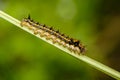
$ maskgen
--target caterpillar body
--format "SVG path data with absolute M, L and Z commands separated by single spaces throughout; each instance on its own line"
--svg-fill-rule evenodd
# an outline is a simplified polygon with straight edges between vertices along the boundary
M 24 26 L 28 28 L 29 29 L 34 31 L 34 34 L 38 34 L 42 37 L 44 37 L 48 40 L 50 40 L 54 43 L 52 44 L 57 43 L 58 43 L 58 44 L 63 46 L 73 52 L 79 54 L 77 55 L 83 54 L 84 54 L 84 53 L 86 50 L 85 46 L 78 40 L 71 38 L 70 37 L 63 34 L 58 31 L 60 30 L 55 31 L 57 30 L 55 30 L 51 27 L 46 26 L 45 24 L 41 24 L 32 20 L 29 15 L 28 18 L 24 18 L 21 22 L 21 26 Z

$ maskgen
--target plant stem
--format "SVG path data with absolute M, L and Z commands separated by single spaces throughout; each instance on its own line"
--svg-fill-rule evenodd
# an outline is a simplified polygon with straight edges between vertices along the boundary
M 98 70 L 99 70 L 114 78 L 116 79 L 120 79 L 120 72 L 117 71 L 99 62 L 84 55 L 78 55 L 61 46 L 61 45 L 51 43 L 53 42 L 49 40 L 44 39 L 46 38 L 41 37 L 38 35 L 34 35 L 34 32 L 25 27 L 21 27 L 20 23 L 22 23 L 20 21 L 3 12 L 4 11 L 0 11 L 0 17 L 15 25 L 24 30 L 28 32 L 41 39 L 56 47 L 65 52 L 78 59 L 79 60 L 81 60 L 85 62 Z

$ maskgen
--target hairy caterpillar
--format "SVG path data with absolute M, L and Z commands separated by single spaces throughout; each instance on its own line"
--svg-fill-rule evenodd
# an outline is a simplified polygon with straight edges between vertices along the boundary
M 30 17 L 29 15 L 28 18 L 24 18 L 21 22 L 21 26 L 25 26 L 29 29 L 34 31 L 34 34 L 38 34 L 42 37 L 44 37 L 48 40 L 50 40 L 54 43 L 52 44 L 57 43 L 58 43 L 58 44 L 63 46 L 70 50 L 70 51 L 74 52 L 78 54 L 82 54 L 86 51 L 85 47 L 80 41 L 69 37 L 59 32 L 59 30 L 55 31 L 57 30 L 55 30 L 51 27 L 49 27 L 43 24 L 37 23 L 39 22 L 34 22 Z

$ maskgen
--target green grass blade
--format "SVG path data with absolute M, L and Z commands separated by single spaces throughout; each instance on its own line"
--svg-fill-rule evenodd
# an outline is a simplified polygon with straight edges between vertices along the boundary
M 46 38 L 41 37 L 38 35 L 34 35 L 34 32 L 30 30 L 25 27 L 21 27 L 20 22 L 20 21 L 3 12 L 4 11 L 0 11 L 0 17 L 15 25 L 20 28 L 30 33 L 39 38 L 52 45 L 67 53 L 76 58 L 79 60 L 83 60 L 81 61 L 85 62 L 98 70 L 99 70 L 104 73 L 116 79 L 120 80 L 120 72 L 117 71 L 99 62 L 91 58 L 84 55 L 78 55 L 72 52 L 71 52 L 67 49 L 57 44 L 53 44 L 51 41 L 44 39 Z

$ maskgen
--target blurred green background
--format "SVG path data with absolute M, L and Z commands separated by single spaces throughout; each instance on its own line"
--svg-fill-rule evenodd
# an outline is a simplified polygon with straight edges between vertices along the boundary
M 10 15 L 20 20 L 21 20 L 26 17 L 27 17 L 29 13 L 34 20 L 47 25 L 52 26 L 56 29 L 58 29 L 63 33 L 72 37 L 80 40 L 86 45 L 87 49 L 86 55 L 103 63 L 119 71 L 120 71 L 120 15 L 120 0 L 0 0 L 0 9 L 4 11 Z M 22 30 L 10 23 L 2 19 L 0 19 L 0 80 L 114 80 L 114 79 L 101 72 L 97 70 L 96 70 L 85 63 L 74 58 L 60 50 L 28 33 Z

